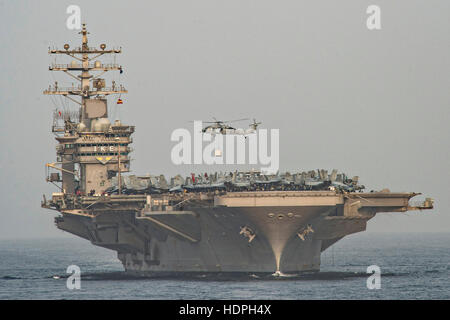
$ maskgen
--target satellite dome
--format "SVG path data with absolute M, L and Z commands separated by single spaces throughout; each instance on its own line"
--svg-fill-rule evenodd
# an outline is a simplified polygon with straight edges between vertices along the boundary
M 96 132 L 105 132 L 109 130 L 110 125 L 111 125 L 109 120 L 107 119 L 109 118 L 98 118 L 100 119 L 96 119 L 91 122 L 91 131 Z
M 86 125 L 83 123 L 79 123 L 77 126 L 78 133 L 79 132 L 87 131 L 86 130 Z

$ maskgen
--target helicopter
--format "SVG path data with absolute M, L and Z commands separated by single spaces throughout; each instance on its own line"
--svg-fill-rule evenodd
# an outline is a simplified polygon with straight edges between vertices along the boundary
M 211 123 L 211 124 L 202 129 L 202 133 L 207 133 L 213 135 L 218 134 L 227 135 L 243 135 L 245 136 L 251 134 L 256 133 L 257 127 L 263 122 L 257 122 L 256 119 L 253 119 L 253 123 L 250 124 L 248 129 L 238 129 L 233 127 L 229 125 L 229 123 L 242 121 L 249 120 L 248 118 L 234 120 L 224 121 L 218 120 L 213 117 L 214 121 L 205 121 L 202 123 Z

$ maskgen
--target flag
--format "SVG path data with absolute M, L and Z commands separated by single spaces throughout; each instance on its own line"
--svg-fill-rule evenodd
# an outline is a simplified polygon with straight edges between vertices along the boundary
M 117 100 L 117 104 L 123 104 L 123 102 L 120 98 Z

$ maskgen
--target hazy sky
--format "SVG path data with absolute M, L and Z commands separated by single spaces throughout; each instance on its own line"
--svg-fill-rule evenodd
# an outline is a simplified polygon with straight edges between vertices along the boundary
M 55 106 L 50 97 L 42 95 L 42 91 L 57 79 L 62 86 L 74 82 L 63 74 L 48 72 L 48 64 L 53 61 L 47 54 L 48 46 L 80 45 L 78 32 L 66 29 L 66 6 L 77 3 L 90 32 L 90 45 L 122 46 L 124 52 L 116 58 L 124 67 L 124 74 L 113 78 L 123 83 L 129 91 L 120 110 L 122 121 L 136 126 L 132 167 L 134 174 L 187 174 L 194 169 L 190 166 L 177 167 L 170 162 L 170 133 L 177 128 L 190 128 L 189 120 L 218 118 L 223 119 L 253 117 L 263 121 L 263 128 L 280 128 L 280 170 L 336 169 L 360 177 L 360 181 L 370 189 L 388 188 L 392 191 L 417 191 L 435 199 L 435 210 L 404 214 L 380 214 L 368 223 L 368 232 L 388 231 L 393 232 L 450 231 L 450 123 L 449 1 L 364 1 L 283 1 L 249 0 L 107 1 L 0 1 L 0 144 L 0 238 L 47 237 L 68 236 L 53 225 L 54 212 L 39 208 L 43 193 L 49 195 L 58 189 L 45 182 L 45 163 L 55 161 L 55 141 L 51 132 L 51 114 Z M 366 26 L 366 9 L 371 3 L 381 7 L 381 30 L 369 31 Z M 110 98 L 111 114 L 115 111 L 114 99 Z

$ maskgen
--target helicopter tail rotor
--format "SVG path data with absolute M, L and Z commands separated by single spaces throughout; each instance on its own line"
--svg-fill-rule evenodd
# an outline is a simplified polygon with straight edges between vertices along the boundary
M 257 122 L 255 118 L 253 118 L 253 123 L 250 124 L 250 127 L 254 130 L 256 130 L 259 125 L 263 123 L 261 122 Z

